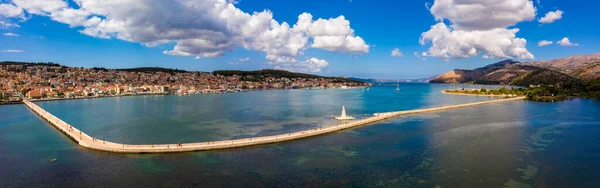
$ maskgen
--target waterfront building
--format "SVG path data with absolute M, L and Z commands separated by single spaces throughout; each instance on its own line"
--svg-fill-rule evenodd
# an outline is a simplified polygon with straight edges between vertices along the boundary
M 35 90 L 31 90 L 26 93 L 27 98 L 38 99 L 43 97 L 43 92 L 41 90 L 37 90 L 37 89 Z

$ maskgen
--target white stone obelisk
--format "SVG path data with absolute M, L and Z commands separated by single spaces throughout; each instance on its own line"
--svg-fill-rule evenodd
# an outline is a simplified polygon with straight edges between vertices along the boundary
M 337 117 L 334 117 L 335 119 L 340 120 L 352 120 L 356 118 L 349 116 L 348 117 L 346 113 L 345 106 L 344 107 L 343 105 L 342 110 L 341 116 Z

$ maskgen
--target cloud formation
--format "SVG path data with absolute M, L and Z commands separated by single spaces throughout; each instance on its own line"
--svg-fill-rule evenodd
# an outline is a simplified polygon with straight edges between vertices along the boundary
M 551 11 L 549 12 L 543 17 L 538 20 L 541 23 L 546 23 L 544 24 L 552 23 L 557 20 L 561 19 L 564 12 L 560 10 L 557 10 L 553 12 Z
M 420 55 L 418 52 L 413 52 L 413 55 L 418 58 L 424 61 L 428 59 L 426 59 L 427 54 L 426 52 L 422 52 Z
M 134 0 L 74 0 L 78 7 L 70 7 L 64 0 L 13 0 L 12 3 L 3 3 L 2 7 L 7 7 L 31 14 L 50 17 L 54 21 L 60 22 L 79 29 L 82 34 L 100 38 L 115 38 L 126 41 L 140 43 L 150 47 L 167 43 L 175 43 L 173 49 L 162 52 L 169 55 L 188 56 L 198 58 L 208 58 L 219 57 L 240 47 L 250 50 L 266 52 L 265 58 L 274 63 L 292 63 L 297 62 L 297 56 L 302 55 L 307 48 L 316 48 L 334 52 L 364 54 L 369 52 L 369 47 L 361 37 L 355 35 L 349 21 L 343 15 L 336 18 L 324 19 L 320 18 L 315 20 L 309 12 L 299 15 L 297 23 L 293 25 L 275 20 L 271 11 L 265 9 L 261 12 L 247 13 L 234 6 L 236 1 L 220 0 L 194 0 L 182 1 L 148 0 L 144 1 Z M 8 17 L 14 17 L 24 14 L 14 10 Z
M 25 19 L 24 15 L 24 11 L 20 8 L 12 4 L 4 3 L 0 3 L 0 29 L 7 29 L 17 27 L 19 27 L 19 25 L 12 23 L 11 19 Z
M 429 31 L 422 33 L 420 40 L 421 45 L 431 45 L 428 51 L 422 54 L 422 56 L 430 56 L 446 60 L 461 58 L 469 58 L 481 55 L 485 58 L 505 58 L 534 59 L 534 56 L 526 48 L 527 41 L 522 38 L 517 38 L 516 33 L 520 30 L 517 28 L 507 28 L 515 25 L 520 22 L 533 20 L 536 14 L 536 10 L 531 0 L 488 0 L 484 1 L 462 0 L 435 0 L 433 4 L 429 10 L 438 23 L 432 26 Z M 443 21 L 450 21 L 449 26 Z
M 559 44 L 561 46 L 578 46 L 580 45 L 576 43 L 572 43 L 567 37 L 564 37 L 564 38 L 556 42 L 556 44 Z
M 19 53 L 23 52 L 23 50 L 9 49 L 5 50 L 2 50 L 2 52 L 7 53 Z
M 237 65 L 237 64 L 241 64 L 245 62 L 250 60 L 252 58 L 248 57 L 244 57 L 246 58 L 233 59 L 235 60 L 233 61 L 228 62 L 228 64 Z
M 68 6 L 69 5 L 65 2 L 61 0 L 13 0 L 12 2 L 17 6 L 20 8 L 24 9 L 26 11 L 30 14 L 43 15 L 48 15 L 49 13 L 57 11 L 64 8 Z
M 8 32 L 10 33 L 6 33 L 2 34 L 5 36 L 14 37 L 19 37 L 20 35 L 13 33 Z
M 326 67 L 330 64 L 326 61 L 326 60 L 314 58 L 310 58 L 302 62 L 294 63 L 282 63 L 275 66 L 276 69 L 280 69 L 293 71 L 298 72 L 315 73 L 320 72 Z
M 543 41 L 539 41 L 538 44 L 539 47 L 545 46 L 553 44 L 553 42 L 551 41 L 545 40 L 541 40 Z
M 396 48 L 392 50 L 391 55 L 393 57 L 402 57 L 404 56 L 402 52 L 401 52 L 399 48 Z
M 534 19 L 536 14 L 536 10 L 531 0 L 484 0 L 480 1 L 476 0 L 435 0 L 433 5 L 431 6 L 430 11 L 437 21 L 447 20 L 452 22 L 454 29 L 461 30 L 487 30 L 512 26 L 520 22 Z
M 22 9 L 15 6 L 16 5 L 8 4 L 0 4 L 0 17 L 10 18 L 13 17 L 22 17 L 23 15 L 24 14 Z
M 526 48 L 526 40 L 522 38 L 516 38 L 516 34 L 520 29 L 510 29 L 500 28 L 480 31 L 478 30 L 473 31 L 455 30 L 440 22 L 432 27 L 430 30 L 422 34 L 420 41 L 421 45 L 431 44 L 430 50 L 424 54 L 446 60 L 460 58 L 469 58 L 474 57 L 480 54 L 487 58 L 508 58 L 533 59 L 534 57 Z

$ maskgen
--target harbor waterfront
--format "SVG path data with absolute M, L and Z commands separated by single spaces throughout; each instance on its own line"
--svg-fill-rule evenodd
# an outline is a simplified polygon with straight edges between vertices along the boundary
M 177 0 L 0 0 L 0 188 L 122 188 L 186 187 L 233 188 L 420 188 L 600 188 L 600 45 L 599 24 L 590 24 L 599 1 L 521 0 L 444 0 L 423 1 L 312 1 Z
M 597 159 L 600 146 L 596 136 L 600 133 L 600 103 L 592 100 L 575 99 L 562 102 L 546 103 L 521 100 L 426 113 L 405 115 L 359 127 L 294 141 L 233 149 L 162 154 L 118 154 L 84 149 L 39 117 L 24 105 L 6 105 L 0 106 L 0 177 L 0 187 L 184 187 L 191 186 L 228 187 L 437 187 L 596 187 L 600 165 Z M 38 106 L 93 137 L 131 145 L 206 142 L 218 140 L 231 140 L 282 134 L 318 128 L 325 125 L 335 125 L 338 121 L 330 117 L 340 115 L 341 106 L 345 106 L 349 116 L 364 119 L 367 114 L 397 110 L 401 111 L 495 100 L 496 98 L 442 94 L 447 85 L 400 83 L 401 91 L 396 93 L 394 85 L 373 87 L 364 93 L 359 89 L 295 90 L 275 90 L 217 95 L 167 96 L 146 96 L 34 102 Z
M 320 135 L 364 125 L 404 115 L 423 113 L 469 107 L 473 106 L 526 99 L 523 97 L 514 97 L 511 98 L 455 105 L 404 111 L 377 113 L 371 117 L 355 121 L 353 120 L 342 119 L 342 123 L 337 125 L 327 126 L 324 128 L 317 128 L 284 134 L 233 140 L 193 143 L 161 144 L 127 145 L 120 143 L 111 142 L 92 137 L 44 110 L 30 101 L 24 100 L 24 104 L 55 127 L 77 142 L 82 147 L 96 150 L 123 153 L 155 153 L 184 152 L 205 150 L 224 149 L 249 146 L 267 144 L 293 140 Z M 342 116 L 346 117 L 345 108 L 342 112 Z

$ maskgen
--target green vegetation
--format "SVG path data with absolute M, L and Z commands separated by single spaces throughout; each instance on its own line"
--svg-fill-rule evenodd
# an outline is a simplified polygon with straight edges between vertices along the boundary
M 373 84 L 378 83 L 378 81 L 374 79 L 365 79 L 352 77 L 348 77 L 350 78 L 346 78 L 353 81 L 355 81 L 367 83 L 371 83 Z
M 576 70 L 569 74 L 570 75 L 574 77 L 579 78 L 586 80 L 594 79 L 595 78 L 599 76 L 596 74 L 600 73 L 600 61 L 596 61 L 591 63 L 583 67 Z
M 444 92 L 453 93 L 465 94 L 480 95 L 489 95 L 510 96 L 523 96 L 525 95 L 527 90 L 522 88 L 517 88 L 507 89 L 503 87 L 504 88 L 494 89 L 489 89 L 483 88 L 479 90 L 475 90 L 471 89 L 471 90 L 467 89 L 459 90 L 447 90 Z
M 503 88 L 495 90 L 467 90 L 447 91 L 451 93 L 460 93 L 482 95 L 509 95 L 526 96 L 527 100 L 547 102 L 566 100 L 577 97 L 600 100 L 600 78 L 586 80 L 582 80 L 557 71 L 543 68 L 537 68 L 512 80 L 511 85 L 530 87 L 526 89 L 508 90 Z M 482 79 L 477 82 L 480 83 L 497 84 L 496 81 Z
M 189 72 L 184 70 L 166 68 L 156 67 L 140 67 L 138 68 L 119 69 L 115 69 L 119 71 L 135 72 L 154 73 L 158 72 L 175 73 L 184 73 Z M 105 70 L 107 69 L 101 68 Z M 94 69 L 96 69 L 95 67 Z
M 595 99 L 600 101 L 600 78 L 588 80 L 581 80 L 559 72 L 547 69 L 538 69 L 513 80 L 510 84 L 525 86 L 535 86 L 532 88 L 527 89 L 526 95 L 528 100 L 539 101 L 558 101 L 565 100 L 576 97 Z
M 571 98 L 566 91 L 566 90 L 561 89 L 558 87 L 544 85 L 537 87 L 528 89 L 526 93 L 526 99 L 528 100 L 546 102 L 561 101 L 566 100 Z
M 59 64 L 51 62 L 25 62 L 7 61 L 4 61 L 0 62 L 0 69 L 8 68 L 10 66 L 19 66 L 21 67 L 12 71 L 20 72 L 24 71 L 26 69 L 31 66 L 40 66 L 59 67 L 64 68 L 64 66 L 62 66 Z
M 534 87 L 523 89 L 524 88 L 510 89 L 502 88 L 489 90 L 484 88 L 480 90 L 447 90 L 444 92 L 453 93 L 481 95 L 488 95 L 511 96 L 526 96 L 527 100 L 546 102 L 562 101 L 577 97 L 600 100 L 600 78 L 595 79 L 579 83 L 562 85 L 560 83 L 555 85 L 535 85 Z
M 96 71 L 101 71 L 99 70 L 103 71 L 107 71 L 108 69 L 101 67 L 93 67 L 92 69 Z
M 581 97 L 586 98 L 598 100 L 600 100 L 600 78 L 595 78 L 597 79 L 592 79 L 585 82 L 581 93 Z
M 430 80 L 429 83 L 435 83 L 442 84 L 446 83 L 446 81 L 441 79 L 432 79 L 434 80 Z
M 571 99 L 571 98 L 580 96 L 582 97 L 593 98 L 598 99 L 598 95 L 588 94 L 587 92 L 568 89 L 564 89 L 558 86 L 548 85 L 542 85 L 531 88 L 525 88 L 508 89 L 504 88 L 494 89 L 486 89 L 484 88 L 480 90 L 447 90 L 444 92 L 461 94 L 484 95 L 493 95 L 510 97 L 513 96 L 526 96 L 527 100 L 546 102 L 561 101 Z M 600 82 L 596 85 L 595 87 L 600 87 Z M 582 96 L 581 94 L 587 94 Z
M 558 85 L 565 86 L 565 88 L 570 88 L 581 87 L 582 83 L 579 79 L 570 76 L 559 72 L 548 69 L 539 68 L 534 70 L 511 81 L 510 85 L 524 86 L 526 87 L 532 85 Z
M 50 62 L 24 62 L 6 61 L 2 61 L 1 63 L 0 61 L 0 65 L 22 65 L 26 67 L 27 66 L 61 66 L 61 65 L 56 63 Z
M 2 61 L 4 62 L 0 62 L 0 66 L 15 65 L 22 65 L 24 69 L 25 69 L 30 66 L 43 66 L 62 67 L 59 69 L 55 69 L 55 72 L 59 73 L 63 73 L 66 72 L 66 67 L 61 65 L 57 63 L 49 62 L 24 62 L 6 61 Z M 135 72 L 154 73 L 158 72 L 177 73 L 184 73 L 189 72 L 184 70 L 166 68 L 156 67 L 138 67 L 138 68 L 116 69 L 114 69 L 120 71 Z M 101 71 L 99 70 L 105 71 L 112 70 L 102 67 L 93 67 L 92 69 L 96 71 Z
M 353 83 L 362 83 L 362 81 L 348 79 L 344 78 L 336 77 L 326 77 L 315 75 L 300 73 L 296 73 L 288 71 L 282 70 L 265 69 L 261 70 L 251 71 L 229 70 L 220 70 L 212 72 L 216 75 L 231 76 L 236 75 L 241 77 L 241 81 L 264 81 L 264 79 L 268 77 L 285 78 L 291 79 L 292 78 L 311 78 L 309 79 L 318 78 L 331 79 L 333 83 L 340 83 L 344 82 Z
M 528 100 L 541 101 L 558 101 L 565 100 L 576 97 L 593 99 L 600 100 L 600 78 L 585 81 L 575 84 L 559 85 L 561 84 L 553 85 L 541 85 L 537 87 L 529 89 L 526 95 Z
M 216 74 L 226 76 L 231 76 L 235 75 L 243 77 L 249 76 L 258 77 L 274 77 L 295 78 L 320 78 L 320 76 L 313 75 L 300 73 L 296 73 L 282 70 L 262 69 L 264 70 L 249 71 L 233 70 L 222 70 L 214 71 L 213 74 Z
M 497 85 L 501 84 L 500 81 L 495 80 L 483 79 L 479 79 L 473 82 L 474 84 L 489 85 Z

